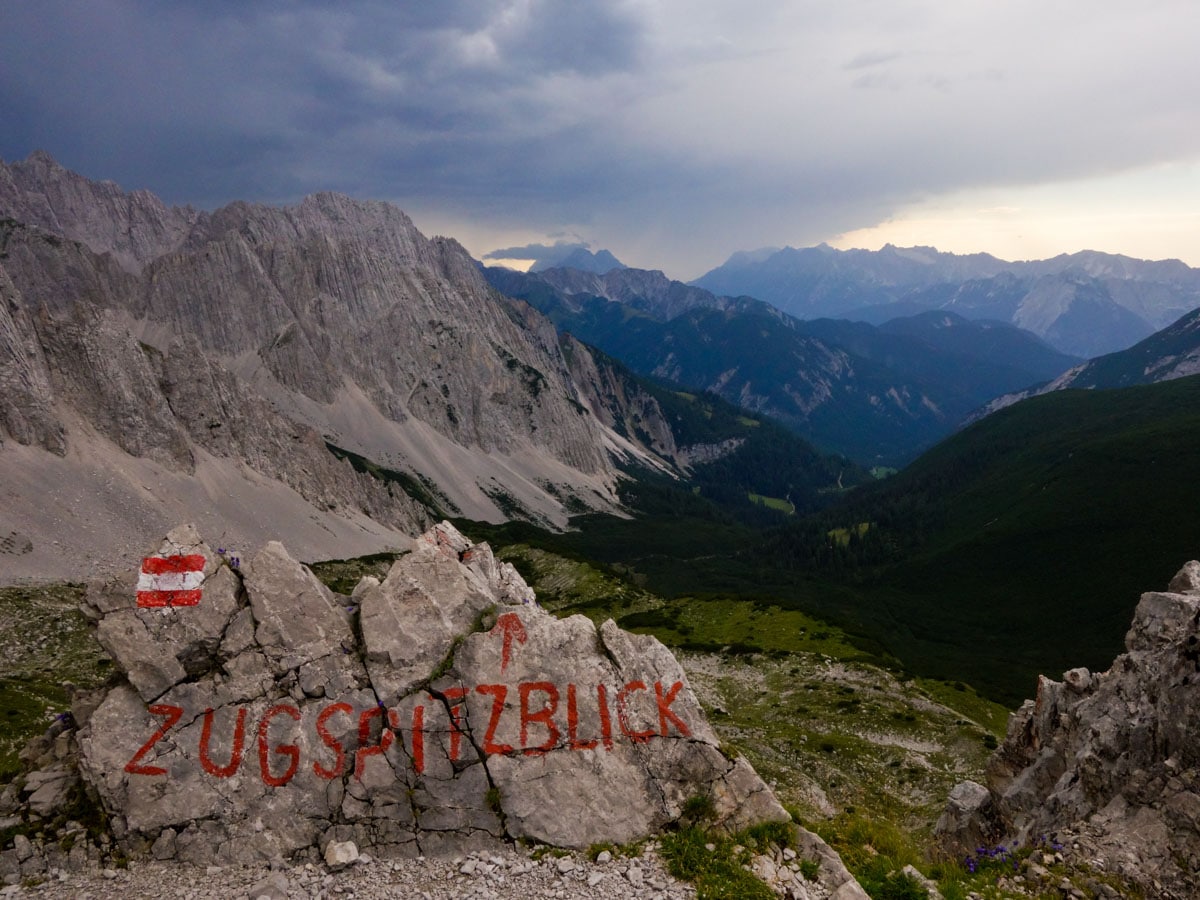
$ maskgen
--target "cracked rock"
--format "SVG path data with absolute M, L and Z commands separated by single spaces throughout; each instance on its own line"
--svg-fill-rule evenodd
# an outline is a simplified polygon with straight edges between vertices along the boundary
M 725 756 L 677 660 L 656 638 L 625 633 L 610 620 L 598 628 L 582 615 L 560 620 L 540 608 L 518 572 L 444 522 L 420 537 L 381 582 L 365 581 L 357 590 L 358 608 L 328 590 L 279 543 L 269 543 L 241 569 L 214 554 L 190 525 L 173 530 L 137 575 L 91 589 L 87 607 L 125 680 L 113 685 L 78 723 L 78 774 L 106 809 L 116 841 L 129 855 L 220 866 L 259 864 L 282 858 L 344 868 L 366 851 L 375 859 L 487 852 L 520 838 L 571 849 L 641 840 L 678 820 L 689 797 L 710 797 L 717 825 L 731 831 L 759 822 L 790 819 L 747 761 Z M 812 834 L 800 832 L 831 877 L 830 890 L 851 881 L 834 853 Z M 283 895 L 288 887 L 279 880 L 253 885 L 260 895 Z M 38 786 L 62 784 L 58 769 L 29 782 Z M 185 593 L 147 597 L 147 588 Z M 568 858 L 557 871 L 575 877 Z M 147 578 L 146 571 L 174 573 L 168 578 Z
M 1006 738 L 989 761 L 987 787 L 963 783 L 955 788 L 937 829 L 950 853 L 967 852 L 979 843 L 1030 846 L 1049 839 L 1071 845 L 1075 856 L 1136 882 L 1148 896 L 1200 896 L 1200 879 L 1193 861 L 1200 857 L 1200 787 L 1195 774 L 1200 764 L 1200 563 L 1192 560 L 1171 580 L 1168 591 L 1142 594 L 1126 639 L 1126 649 L 1105 673 L 1093 673 L 1081 667 L 1066 672 L 1062 683 L 1041 676 L 1035 700 L 1028 700 L 1010 718 Z

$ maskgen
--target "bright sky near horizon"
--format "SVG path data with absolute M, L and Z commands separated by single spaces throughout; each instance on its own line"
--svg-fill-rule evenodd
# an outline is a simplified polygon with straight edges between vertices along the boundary
M 1190 0 L 1005 0 L 849 0 L 843 3 L 765 0 L 750 6 L 699 0 L 364 2 L 164 2 L 160 0 L 0 3 L 0 157 L 14 161 L 41 147 L 80 173 L 209 209 L 238 198 L 282 204 L 323 188 L 396 202 L 427 232 L 455 235 L 479 258 L 500 248 L 516 258 L 558 241 L 608 248 L 626 263 L 693 279 L 737 250 L 828 242 L 838 247 L 924 244 L 955 252 L 986 251 L 1005 258 L 1039 258 L 1088 248 L 1200 264 L 1200 5 Z

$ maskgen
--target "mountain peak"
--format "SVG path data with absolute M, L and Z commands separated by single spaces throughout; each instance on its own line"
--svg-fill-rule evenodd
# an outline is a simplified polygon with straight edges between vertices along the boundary
M 63 168 L 51 154 L 43 149 L 39 148 L 29 154 L 25 161 L 26 164 L 34 164 L 61 169 Z
M 602 275 L 612 270 L 627 268 L 609 251 L 604 249 L 594 252 L 583 246 L 577 246 L 570 249 L 564 254 L 555 253 L 539 257 L 531 266 L 530 271 L 537 272 L 552 268 L 570 268 Z
M 24 161 L 8 164 L 0 163 L 0 209 L 7 216 L 39 228 L 54 235 L 84 244 L 98 254 L 109 253 L 129 272 L 138 272 L 153 259 L 180 247 L 202 215 L 189 208 L 169 207 L 148 191 L 125 192 L 113 181 L 93 181 L 61 165 L 48 152 L 38 149 Z

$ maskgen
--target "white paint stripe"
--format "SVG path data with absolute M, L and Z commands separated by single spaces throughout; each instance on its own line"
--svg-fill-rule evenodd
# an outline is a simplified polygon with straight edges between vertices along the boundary
M 200 571 L 188 571 L 190 572 L 155 574 L 140 573 L 137 586 L 138 591 L 192 590 L 201 588 L 204 580 L 204 573 Z

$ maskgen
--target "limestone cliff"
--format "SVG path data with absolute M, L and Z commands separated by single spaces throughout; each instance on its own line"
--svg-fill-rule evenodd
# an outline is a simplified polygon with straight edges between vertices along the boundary
M 36 151 L 27 160 L 6 165 L 0 162 L 0 215 L 88 245 L 97 253 L 109 253 L 126 269 L 134 273 L 152 259 L 182 244 L 193 227 L 205 215 L 190 208 L 171 208 L 148 191 L 125 192 L 112 181 L 96 182 L 65 169 L 44 151 Z
M 564 525 L 567 507 L 609 509 L 616 503 L 614 456 L 662 465 L 657 453 L 670 455 L 669 430 L 653 403 L 638 414 L 648 424 L 636 434 L 617 434 L 613 415 L 594 401 L 614 394 L 577 381 L 595 368 L 579 361 L 591 351 L 574 344 L 569 361 L 551 324 L 533 310 L 505 300 L 488 287 L 467 252 L 452 239 L 424 237 L 402 211 L 388 204 L 319 193 L 287 209 L 238 202 L 211 213 L 168 208 L 146 192 L 125 193 L 110 183 L 93 183 L 37 153 L 26 162 L 0 166 L 0 300 L 0 470 L 12 484 L 30 483 L 28 455 L 4 451 L 4 441 L 42 448 L 66 459 L 53 477 L 62 483 L 94 460 L 100 485 L 112 483 L 112 449 L 157 466 L 154 473 L 195 475 L 202 453 L 226 466 L 225 479 L 246 471 L 279 481 L 298 493 L 329 529 L 343 528 L 328 517 L 367 515 L 400 533 L 415 533 L 427 523 L 426 512 L 405 496 L 400 484 L 423 482 L 443 512 L 496 521 L 514 515 Z M 53 522 L 0 522 L 28 534 L 39 548 L 70 518 L 92 537 L 112 533 L 91 505 L 54 506 Z M 333 456 L 325 442 L 372 461 L 397 475 L 373 482 Z M 141 543 L 152 533 L 126 500 L 135 483 L 118 498 L 100 492 L 104 510 L 131 508 L 122 520 Z M 14 511 L 47 505 L 32 495 L 9 505 Z M 237 534 L 242 543 L 261 541 L 266 528 Z M 116 548 L 100 543 L 86 551 L 107 556 Z M 374 537 L 356 550 L 381 549 Z
M 1122 654 L 1105 673 L 1072 668 L 1059 683 L 1042 676 L 1035 700 L 1027 700 L 1010 719 L 1007 737 L 989 761 L 987 787 L 967 783 L 957 786 L 938 827 L 951 851 L 971 853 L 979 843 L 1005 842 L 1027 846 L 1050 834 L 1069 847 L 1079 860 L 1134 882 L 1149 896 L 1187 898 L 1200 892 L 1200 565 L 1193 560 L 1180 571 L 1166 590 L 1142 595 Z

